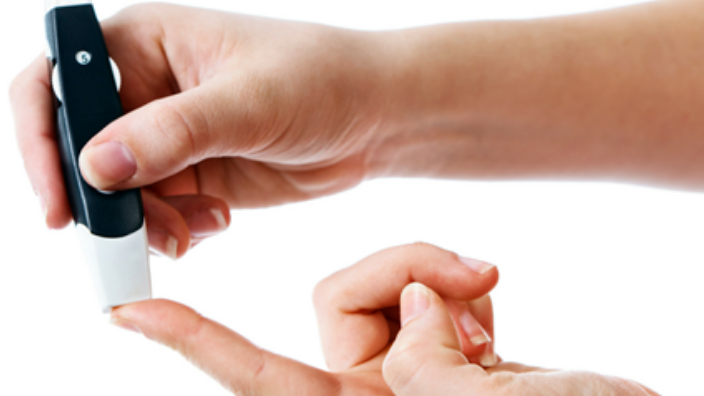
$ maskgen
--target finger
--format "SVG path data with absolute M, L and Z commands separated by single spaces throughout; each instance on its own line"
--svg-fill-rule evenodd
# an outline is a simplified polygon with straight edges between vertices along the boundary
M 493 311 L 492 301 L 488 294 L 478 299 L 465 302 L 461 302 L 454 300 L 445 300 L 447 306 L 458 330 L 463 352 L 468 358 L 471 363 L 479 364 L 485 367 L 493 367 L 498 363 L 499 359 L 495 352 L 495 348 L 496 342 L 494 334 Z
M 143 199 L 149 244 L 152 249 L 165 256 L 175 260 L 183 256 L 189 249 L 207 238 L 220 233 L 228 228 L 230 221 L 230 212 L 226 203 L 220 199 L 203 195 L 189 195 L 170 197 L 159 197 L 150 190 L 143 190 Z
M 152 101 L 172 95 L 180 91 L 171 68 L 174 60 L 167 58 L 167 53 L 164 48 L 165 27 L 162 21 L 163 13 L 161 9 L 163 6 L 142 4 L 125 8 L 114 16 L 102 22 L 101 27 L 107 47 L 111 57 L 119 68 L 122 81 L 120 95 L 125 112 L 130 112 Z
M 13 81 L 10 94 L 16 129 L 16 134 L 26 171 L 44 212 L 45 222 L 49 228 L 62 228 L 68 224 L 72 218 L 67 199 L 60 166 L 60 159 L 55 134 L 53 116 L 53 95 L 49 81 L 46 57 L 42 55 L 35 61 Z
M 335 394 L 339 384 L 333 375 L 260 349 L 239 335 L 219 324 L 203 317 L 188 307 L 166 300 L 149 300 L 128 305 L 112 310 L 111 321 L 116 325 L 142 333 L 147 338 L 174 349 L 198 367 L 213 377 L 235 394 L 260 395 L 276 395 L 295 394 L 317 396 Z
M 426 283 L 444 297 L 462 301 L 473 300 L 489 292 L 498 282 L 498 272 L 494 266 L 474 260 L 462 258 L 454 253 L 426 244 L 415 244 L 385 250 L 333 275 L 320 283 L 316 288 L 314 298 L 324 353 L 329 367 L 335 371 L 351 367 L 367 360 L 379 353 L 391 340 L 392 335 L 382 309 L 398 305 L 398 299 L 404 287 L 414 281 Z
M 221 79 L 179 94 L 155 101 L 128 114 L 109 125 L 87 144 L 82 152 L 79 160 L 82 173 L 89 183 L 101 190 L 111 190 L 138 187 L 151 184 L 177 174 L 189 166 L 209 157 L 234 156 L 262 148 L 275 140 L 271 133 L 255 133 L 257 128 L 248 121 L 252 114 L 231 91 L 222 87 L 235 84 Z
M 434 291 L 419 283 L 414 283 L 405 288 L 401 297 L 401 311 L 403 327 L 399 333 L 384 362 L 383 369 L 383 377 L 395 395 L 401 396 L 410 395 L 429 395 L 433 394 L 452 395 L 456 394 L 471 395 L 489 394 L 487 385 L 488 375 L 481 367 L 469 363 L 460 349 L 460 342 L 452 319 L 442 299 Z
M 176 174 L 149 186 L 150 190 L 155 192 L 160 196 L 171 196 L 188 195 L 203 194 L 200 188 L 196 168 L 197 167 L 191 166 Z
M 461 350 L 466 357 L 473 363 L 480 364 L 485 367 L 493 367 L 496 363 L 496 357 L 494 353 L 493 324 L 493 313 L 491 309 L 491 301 L 488 295 L 477 300 L 467 302 L 448 299 L 444 299 L 446 305 L 449 311 L 457 329 L 461 345 Z
M 230 27 L 232 15 L 192 8 L 160 4 L 143 4 L 127 8 L 102 24 L 107 46 L 123 73 L 123 89 L 121 95 L 124 107 L 129 113 L 105 128 L 83 151 L 80 162 L 82 173 L 90 183 L 103 190 L 111 190 L 145 186 L 166 179 L 202 159 L 261 150 L 276 140 L 283 130 L 272 127 L 278 107 L 274 102 L 281 87 L 266 79 L 259 78 L 241 65 L 233 72 L 217 74 L 222 70 L 225 57 L 222 51 L 231 44 L 229 39 L 222 43 L 222 32 Z M 218 32 L 217 40 L 205 42 L 201 39 L 210 32 Z M 101 155 L 112 160 L 101 161 Z
M 202 195 L 185 195 L 183 196 L 173 196 L 161 197 L 161 199 L 175 209 L 179 213 L 186 223 L 192 240 L 195 239 L 202 240 L 220 233 L 227 229 L 231 220 L 229 208 L 223 200 L 213 197 Z
M 469 359 L 473 363 L 479 364 L 485 367 L 492 367 L 499 363 L 500 360 L 496 353 L 496 338 L 494 330 L 494 315 L 493 304 L 490 295 L 485 295 L 485 296 L 467 303 L 472 314 L 472 315 L 487 333 L 489 336 L 489 340 L 483 353 L 476 359 Z
M 150 248 L 171 259 L 176 260 L 184 255 L 189 249 L 191 242 L 190 232 L 187 223 L 177 209 L 147 190 L 143 190 L 142 193 L 147 232 Z

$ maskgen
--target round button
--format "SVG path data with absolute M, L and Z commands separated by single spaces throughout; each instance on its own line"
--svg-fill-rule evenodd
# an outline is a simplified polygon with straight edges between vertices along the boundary
M 84 51 L 79 51 L 76 55 L 76 60 L 79 64 L 83 65 L 87 65 L 91 62 L 92 58 L 92 54 L 90 52 Z

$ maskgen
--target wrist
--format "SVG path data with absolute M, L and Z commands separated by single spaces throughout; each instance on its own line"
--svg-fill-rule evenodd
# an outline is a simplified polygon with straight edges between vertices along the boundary
M 480 33 L 486 24 L 462 23 L 462 32 L 457 32 L 459 25 L 444 25 L 377 33 L 379 41 L 383 47 L 378 49 L 383 59 L 384 75 L 384 98 L 383 127 L 375 138 L 369 161 L 370 169 L 374 176 L 412 176 L 445 177 L 460 176 L 458 166 L 478 148 L 477 144 L 479 120 L 483 120 L 481 105 L 483 91 L 486 85 L 485 78 L 491 67 L 486 56 L 481 54 L 481 39 L 473 38 L 473 31 Z M 483 144 L 489 143 L 486 136 L 482 136 Z

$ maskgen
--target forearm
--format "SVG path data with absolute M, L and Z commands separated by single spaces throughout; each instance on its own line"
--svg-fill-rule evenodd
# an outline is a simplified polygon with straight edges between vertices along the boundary
M 396 64 L 400 71 L 396 84 L 400 111 L 392 115 L 396 128 L 376 148 L 370 167 L 378 175 L 422 176 L 460 178 L 557 178 L 622 180 L 691 188 L 704 188 L 704 31 L 704 2 L 688 0 L 659 2 L 592 14 L 528 21 L 487 22 L 444 25 L 389 33 L 402 49 Z

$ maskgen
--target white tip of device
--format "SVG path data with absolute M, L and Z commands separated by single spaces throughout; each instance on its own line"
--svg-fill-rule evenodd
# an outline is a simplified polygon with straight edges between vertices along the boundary
M 79 224 L 77 228 L 79 239 L 82 245 L 91 276 L 97 292 L 101 308 L 104 313 L 109 313 L 112 308 L 134 302 L 151 299 L 151 288 L 148 246 L 146 230 L 146 225 L 134 233 L 124 237 L 116 238 L 107 238 L 94 235 L 86 226 Z

